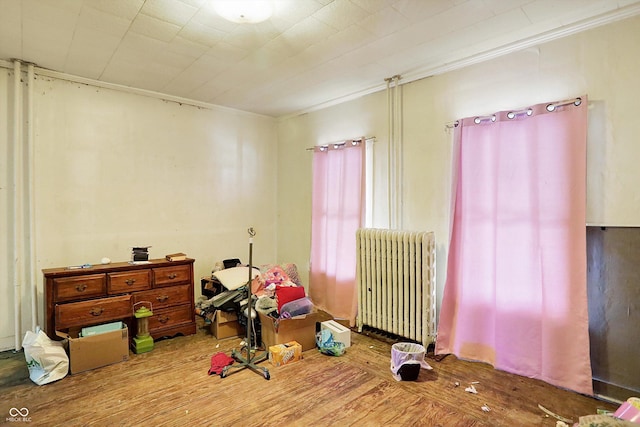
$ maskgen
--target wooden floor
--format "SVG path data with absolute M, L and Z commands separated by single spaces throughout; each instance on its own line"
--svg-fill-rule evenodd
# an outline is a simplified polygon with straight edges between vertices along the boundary
M 232 338 L 219 342 L 201 327 L 196 335 L 159 341 L 152 352 L 139 355 L 131 354 L 129 361 L 70 376 L 51 384 L 39 386 L 29 381 L 23 353 L 0 352 L 0 423 L 35 426 L 76 425 L 107 426 L 278 426 L 556 426 L 556 419 L 546 416 L 538 407 L 538 403 L 559 415 L 578 421 L 579 416 L 595 414 L 598 408 L 616 410 L 616 405 L 553 387 L 545 383 L 497 371 L 485 364 L 466 362 L 449 355 L 440 361 L 428 359 L 433 371 L 422 370 L 416 382 L 396 382 L 390 374 L 390 342 L 352 332 L 352 345 L 342 357 L 325 356 L 314 350 L 305 352 L 303 360 L 279 367 L 272 367 L 267 360 L 259 365 L 269 369 L 270 380 L 248 369 L 234 370 L 226 378 L 208 375 L 211 356 L 220 351 L 230 354 L 231 349 L 239 345 L 240 339 Z M 11 408 L 28 408 L 30 424 L 8 420 Z M 476 381 L 477 394 L 465 393 L 465 387 Z M 483 404 L 490 408 L 489 412 L 482 411 Z

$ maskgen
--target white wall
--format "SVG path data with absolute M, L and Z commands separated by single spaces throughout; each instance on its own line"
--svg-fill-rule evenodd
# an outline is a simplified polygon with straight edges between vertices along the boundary
M 403 85 L 403 186 L 393 190 L 402 192 L 404 229 L 435 231 L 437 244 L 437 280 L 439 301 L 444 284 L 449 233 L 451 151 L 450 134 L 445 131 L 445 124 L 456 119 L 587 94 L 591 103 L 588 173 L 588 222 L 592 224 L 640 225 L 640 197 L 636 187 L 640 181 L 640 169 L 636 163 L 640 156 L 640 121 L 633 119 L 639 110 L 640 88 L 637 78 L 640 67 L 640 56 L 636 54 L 640 40 L 640 18 L 636 17 L 452 72 Z M 377 93 L 344 104 L 282 120 L 278 126 L 279 151 L 286 154 L 286 170 L 280 167 L 278 184 L 279 206 L 278 255 L 287 254 L 290 261 L 308 266 L 310 218 L 311 156 L 305 147 L 360 135 L 376 135 L 374 173 L 376 177 L 374 223 L 384 226 L 386 215 L 386 167 L 387 137 L 386 94 Z M 300 203 L 294 211 L 285 201 L 293 199 Z
M 11 137 L 10 128 L 7 122 L 8 113 L 11 109 L 9 95 L 12 85 L 7 71 L 0 68 L 0 118 L 2 118 L 0 128 L 0 250 L 0 297 L 0 335 L 0 350 L 13 347 L 13 321 L 14 317 L 13 302 L 13 283 L 10 283 L 11 272 L 11 261 L 9 257 L 10 249 L 11 216 L 12 207 L 9 203 L 12 196 L 10 185 L 13 172 L 9 165 L 9 158 L 12 154 L 9 143 Z
M 273 262 L 276 257 L 276 174 L 277 152 L 275 119 L 222 108 L 207 109 L 109 89 L 38 76 L 34 85 L 36 254 L 39 319 L 43 319 L 43 297 L 41 269 L 87 263 L 96 264 L 105 256 L 115 261 L 129 261 L 132 246 L 149 245 L 151 258 L 161 258 L 168 253 L 182 251 L 195 258 L 196 296 L 200 288 L 200 277 L 209 275 L 216 261 L 236 257 L 248 263 L 248 227 L 253 226 L 258 233 L 254 241 L 254 260 L 255 264 Z M 13 286 L 5 268 L 9 262 L 6 222 L 2 221 L 1 247 L 0 310 L 2 322 L 0 329 L 0 350 L 13 346 Z M 29 283 L 23 283 L 22 332 L 30 327 Z M 11 192 L 0 184 L 2 217 L 11 210 Z M 11 111 L 5 112 L 12 90 L 0 92 L 0 117 L 11 117 Z M 14 79 L 12 70 L 0 69 L 0 83 L 4 89 Z M 8 131 L 0 135 L 3 157 L 10 146 Z

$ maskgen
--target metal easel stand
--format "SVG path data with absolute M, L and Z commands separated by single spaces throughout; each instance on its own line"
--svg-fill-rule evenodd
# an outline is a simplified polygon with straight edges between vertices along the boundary
M 231 356 L 237 363 L 224 367 L 220 374 L 220 378 L 224 378 L 232 373 L 247 368 L 259 374 L 263 375 L 266 380 L 270 380 L 270 375 L 267 368 L 258 367 L 257 364 L 267 359 L 268 354 L 265 352 L 259 355 L 252 355 L 252 350 L 251 345 L 253 320 L 251 315 L 252 311 L 252 291 L 251 287 L 253 266 L 252 261 L 252 256 L 253 238 L 256 233 L 252 226 L 248 229 L 249 237 L 249 277 L 247 285 L 248 293 L 247 320 L 247 336 L 245 345 L 239 351 L 235 349 L 232 350 Z M 245 349 L 246 356 L 242 354 Z

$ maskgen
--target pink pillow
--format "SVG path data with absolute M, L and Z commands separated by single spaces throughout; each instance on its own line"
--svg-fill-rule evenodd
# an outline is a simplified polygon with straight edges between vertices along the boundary
M 296 264 L 290 263 L 285 263 L 283 264 L 265 264 L 260 266 L 260 270 L 263 272 L 270 270 L 275 267 L 279 267 L 286 273 L 289 278 L 289 280 L 299 286 L 303 286 L 297 270 Z
M 262 275 L 262 279 L 264 280 L 266 286 L 273 283 L 277 285 L 286 282 L 290 281 L 289 277 L 285 271 L 279 266 L 275 266 Z
M 306 296 L 304 287 L 300 286 L 276 286 L 276 295 L 278 311 L 279 313 L 282 306 L 287 303 L 298 299 L 303 298 Z

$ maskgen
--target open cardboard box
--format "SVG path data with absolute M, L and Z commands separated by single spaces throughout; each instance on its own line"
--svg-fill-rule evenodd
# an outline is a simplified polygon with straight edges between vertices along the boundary
M 322 310 L 318 310 L 308 314 L 297 316 L 291 318 L 279 320 L 277 330 L 276 329 L 276 319 L 258 312 L 261 324 L 262 338 L 265 349 L 278 344 L 283 344 L 294 341 L 300 344 L 303 352 L 312 349 L 316 347 L 315 334 L 316 336 L 316 324 L 328 320 L 332 320 L 332 316 L 328 313 Z
M 334 320 L 330 320 L 321 322 L 321 329 L 328 329 L 333 337 L 334 342 L 340 342 L 344 344 L 345 348 L 350 347 L 351 343 L 350 333 L 350 329 L 342 324 Z
M 56 331 L 56 335 L 67 340 L 67 350 L 69 355 L 70 365 L 70 373 L 73 374 L 128 360 L 129 358 L 129 338 L 127 325 L 124 323 L 122 329 L 98 334 L 85 337 L 78 337 L 79 330 L 75 329 L 66 332 Z
M 215 318 L 211 324 L 211 333 L 218 339 L 222 339 L 240 336 L 244 334 L 244 328 L 239 324 L 237 314 L 234 312 L 226 312 L 218 309 L 215 314 Z

